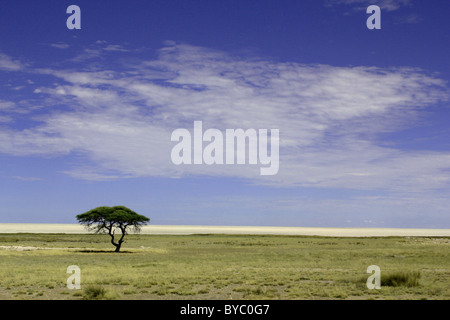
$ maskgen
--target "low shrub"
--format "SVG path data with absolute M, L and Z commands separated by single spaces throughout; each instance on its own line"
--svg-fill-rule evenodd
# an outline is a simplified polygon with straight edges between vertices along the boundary
M 391 286 L 395 287 L 402 286 L 413 287 L 419 285 L 420 273 L 419 271 L 400 271 L 396 272 L 384 274 L 381 274 L 381 286 Z

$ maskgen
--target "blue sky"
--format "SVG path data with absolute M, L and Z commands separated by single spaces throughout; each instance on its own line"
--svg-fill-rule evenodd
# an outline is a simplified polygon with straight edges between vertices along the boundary
M 389 227 L 450 228 L 450 93 L 450 29 L 448 1 L 391 0 L 219 1 L 18 1 L 5 1 L 0 8 L 0 216 L 0 222 L 57 223 L 75 223 L 75 215 L 98 206 L 124 205 L 151 218 L 151 224 L 313 226 L 324 227 Z M 204 127 L 222 130 L 238 128 L 280 129 L 280 167 L 277 176 L 261 176 L 256 165 L 174 165 L 169 157 L 172 149 L 171 133 L 178 128 L 192 129 L 195 120 L 202 120 Z M 368 30 L 366 9 L 371 3 L 381 7 L 381 30 Z M 74 3 L 81 8 L 81 30 L 68 30 L 66 8 Z

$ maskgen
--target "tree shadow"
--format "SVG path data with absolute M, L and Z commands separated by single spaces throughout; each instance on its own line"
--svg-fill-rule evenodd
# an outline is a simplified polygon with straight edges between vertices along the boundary
M 124 251 L 115 252 L 114 250 L 96 250 L 87 249 L 83 250 L 77 250 L 74 252 L 87 253 L 113 253 L 117 254 L 128 253 L 132 253 L 134 252 L 124 250 Z

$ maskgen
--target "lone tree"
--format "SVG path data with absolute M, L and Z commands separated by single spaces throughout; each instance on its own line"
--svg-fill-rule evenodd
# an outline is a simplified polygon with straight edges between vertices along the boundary
M 119 252 L 125 236 L 127 233 L 127 228 L 131 227 L 134 232 L 140 232 L 141 226 L 148 223 L 150 219 L 142 215 L 140 215 L 126 207 L 122 206 L 118 206 L 110 207 L 104 206 L 102 207 L 98 207 L 82 214 L 77 215 L 76 217 L 79 223 L 86 226 L 88 230 L 93 231 L 96 233 L 108 233 L 111 238 L 111 243 L 116 247 L 115 252 Z M 120 237 L 116 243 L 115 238 L 115 230 L 120 229 L 121 233 Z

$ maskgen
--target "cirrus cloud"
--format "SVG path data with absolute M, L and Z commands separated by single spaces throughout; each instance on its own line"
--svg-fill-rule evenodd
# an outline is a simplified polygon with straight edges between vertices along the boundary
M 35 88 L 35 98 L 49 104 L 47 111 L 41 109 L 35 123 L 24 129 L 17 129 L 13 125 L 0 127 L 0 152 L 13 155 L 77 156 L 66 173 L 81 179 L 103 180 L 134 177 L 156 176 L 169 177 L 203 176 L 236 177 L 246 179 L 252 183 L 282 187 L 305 186 L 417 192 L 449 187 L 450 152 L 404 150 L 382 146 L 379 134 L 414 126 L 414 120 L 421 109 L 449 99 L 445 82 L 435 76 L 415 68 L 381 68 L 370 66 L 342 67 L 271 61 L 255 58 L 242 58 L 200 47 L 183 44 L 168 43 L 160 50 L 158 58 L 145 60 L 121 66 L 114 59 L 102 60 L 103 68 L 84 66 L 80 69 L 42 68 L 29 71 L 38 76 L 52 77 L 52 84 L 41 84 Z M 260 177 L 259 166 L 240 165 L 230 166 L 176 166 L 171 162 L 170 153 L 174 143 L 170 141 L 171 132 L 178 127 L 192 129 L 194 120 L 202 120 L 204 128 L 226 129 L 231 128 L 280 129 L 280 172 L 274 177 Z M 131 50 L 115 46 L 111 53 L 133 54 Z

